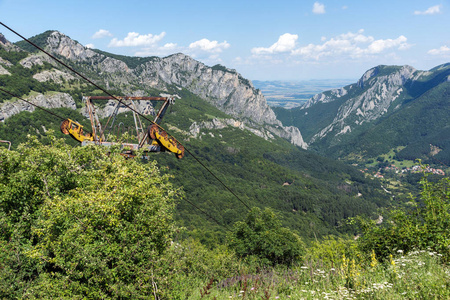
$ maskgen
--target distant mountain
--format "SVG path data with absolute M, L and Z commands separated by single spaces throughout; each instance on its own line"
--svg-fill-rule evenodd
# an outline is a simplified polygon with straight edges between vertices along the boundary
M 334 89 L 315 95 L 302 107 L 289 110 L 276 109 L 278 118 L 287 126 L 295 126 L 300 129 L 308 146 L 325 155 L 336 158 L 344 158 L 352 154 L 368 158 L 375 157 L 392 149 L 402 149 L 396 154 L 399 159 L 410 159 L 423 158 L 430 162 L 450 165 L 450 63 L 438 66 L 428 71 L 420 71 L 408 66 L 377 66 L 365 72 L 358 82 L 338 89 Z
M 325 158 L 295 146 L 303 144 L 298 128 L 282 126 L 260 92 L 247 80 L 235 71 L 219 65 L 209 67 L 183 54 L 177 54 L 163 58 L 152 57 L 144 58 L 125 57 L 87 49 L 75 41 L 58 32 L 50 31 L 33 38 L 33 41 L 115 94 L 136 96 L 169 94 L 178 96 L 175 104 L 167 112 L 162 125 L 189 149 L 228 186 L 232 188 L 249 206 L 272 207 L 282 218 L 283 223 L 307 238 L 341 232 L 352 233 L 343 227 L 338 227 L 345 218 L 362 214 L 374 216 L 378 207 L 388 205 L 392 198 L 385 193 L 376 179 L 369 178 L 351 166 Z M 3 88 L 61 115 L 78 121 L 89 128 L 82 101 L 82 95 L 100 95 L 102 92 L 74 76 L 41 53 L 32 51 L 21 43 L 12 44 L 0 38 L 0 65 L 5 70 L 0 76 L 0 84 Z M 247 209 L 226 190 L 187 153 L 183 159 L 177 161 L 174 156 L 162 153 L 153 156 L 164 172 L 174 175 L 173 182 L 185 191 L 187 199 L 225 225 L 229 226 L 246 215 Z M 45 143 L 48 130 L 53 129 L 58 137 L 64 136 L 59 131 L 60 119 L 0 92 L 0 116 L 4 117 L 0 125 L 0 138 L 12 141 L 14 147 L 26 139 L 27 134 L 37 135 Z M 215 239 L 218 231 L 224 232 L 224 227 L 213 223 L 185 201 L 180 200 L 176 214 L 179 223 L 190 229 L 189 233 L 203 239 Z M 124 127 L 134 125 L 133 115 L 124 113 L 117 117 L 116 122 Z M 98 107 L 103 118 L 108 116 L 108 104 Z
M 79 71 L 108 89 L 119 91 L 123 94 L 134 95 L 150 94 L 154 90 L 169 92 L 184 88 L 204 99 L 226 113 L 236 118 L 259 131 L 261 135 L 267 138 L 274 135 L 285 138 L 297 146 L 306 147 L 299 130 L 295 127 L 285 128 L 277 118 L 260 91 L 254 88 L 253 84 L 235 71 L 220 65 L 209 67 L 181 53 L 172 55 L 164 58 L 154 57 L 139 58 L 110 54 L 106 52 L 87 48 L 58 31 L 47 31 L 29 39 L 33 42 L 51 53 L 60 57 Z M 42 66 L 46 63 L 52 65 L 53 69 L 49 68 L 33 75 L 34 79 L 43 82 L 49 82 L 53 83 L 60 78 L 66 80 L 77 80 L 66 70 L 57 65 L 48 57 L 39 53 L 24 40 L 15 44 L 31 54 L 20 61 L 21 65 L 27 68 Z

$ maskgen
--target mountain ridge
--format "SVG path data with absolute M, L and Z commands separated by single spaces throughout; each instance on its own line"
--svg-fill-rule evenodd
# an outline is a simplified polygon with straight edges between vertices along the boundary
M 173 54 L 163 58 L 153 57 L 139 59 L 122 56 L 110 55 L 106 52 L 88 49 L 65 35 L 57 31 L 47 32 L 30 39 L 38 42 L 46 50 L 75 64 L 81 64 L 86 74 L 95 80 L 104 82 L 107 88 L 115 88 L 129 94 L 142 95 L 146 89 L 154 89 L 168 91 L 172 86 L 185 88 L 251 127 L 259 127 L 259 129 L 285 138 L 295 145 L 306 148 L 299 130 L 295 127 L 285 128 L 275 115 L 260 91 L 254 88 L 250 80 L 244 78 L 234 70 L 218 65 L 210 67 L 182 53 Z M 45 61 L 51 63 L 48 59 L 41 56 L 36 57 L 31 54 L 24 63 L 32 66 L 41 64 Z M 129 60 L 135 68 L 131 68 L 124 60 Z M 23 45 L 23 42 L 19 42 L 15 45 Z M 137 63 L 140 59 L 141 63 Z
M 414 142 L 414 135 L 417 131 L 429 136 L 434 132 L 439 133 L 447 128 L 445 121 L 450 118 L 449 98 L 447 92 L 450 85 L 450 64 L 443 64 L 426 71 L 421 71 L 409 66 L 390 66 L 380 65 L 366 71 L 357 82 L 338 89 L 333 89 L 313 96 L 304 106 L 288 111 L 277 109 L 277 115 L 284 125 L 295 126 L 299 128 L 309 146 L 323 154 L 336 158 L 343 158 L 352 152 L 350 144 L 358 151 L 358 155 L 373 157 L 387 152 L 391 149 L 400 146 L 407 147 Z M 382 145 L 382 134 L 386 135 L 385 140 L 389 140 L 389 147 L 377 146 L 365 136 L 369 135 Z M 406 115 L 399 119 L 410 125 L 412 132 L 408 132 L 401 124 L 393 122 L 397 115 Z M 437 126 L 431 123 L 420 130 L 419 122 L 423 125 L 428 124 L 426 112 L 429 118 L 436 118 L 435 123 L 441 124 Z M 374 134 L 375 128 L 382 131 L 386 126 L 394 129 Z M 402 136 L 398 136 L 394 128 L 403 128 Z M 435 145 L 440 140 L 426 139 L 430 144 Z M 442 107 L 441 111 L 435 111 L 434 106 Z M 425 139 L 419 136 L 416 140 L 424 140 L 420 143 L 425 143 Z M 393 142 L 391 136 L 397 136 L 397 140 Z M 407 110 L 415 111 L 408 116 Z M 450 158 L 444 159 L 450 163 Z M 447 149 L 444 153 L 449 153 Z

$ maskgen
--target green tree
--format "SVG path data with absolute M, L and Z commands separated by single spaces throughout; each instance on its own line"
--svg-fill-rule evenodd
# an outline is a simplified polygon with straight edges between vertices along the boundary
M 287 228 L 282 227 L 281 223 L 272 210 L 267 207 L 263 212 L 258 208 L 253 208 L 248 214 L 244 222 L 236 222 L 233 231 L 229 236 L 229 246 L 233 249 L 239 257 L 256 257 L 260 259 L 262 263 L 266 265 L 271 264 L 290 264 L 296 260 L 300 259 L 304 252 L 305 247 L 302 241 L 297 235 Z
M 156 295 L 161 273 L 157 275 L 155 266 L 170 243 L 174 227 L 172 217 L 177 191 L 173 189 L 168 176 L 161 176 L 155 163 L 142 163 L 138 160 L 127 160 L 115 149 L 105 149 L 97 146 L 72 148 L 61 141 L 49 136 L 53 144 L 46 146 L 34 139 L 19 147 L 17 151 L 0 151 L 0 190 L 2 195 L 0 205 L 0 297 L 77 298 L 127 298 L 131 299 L 148 298 Z
M 448 230 L 450 226 L 450 178 L 444 178 L 439 181 L 434 183 L 429 181 L 425 172 L 420 182 L 422 191 L 419 199 L 412 203 L 412 208 L 408 210 L 400 209 L 395 209 L 389 212 L 388 221 L 378 225 L 372 222 L 360 218 L 363 234 L 359 240 L 359 244 L 363 251 L 367 251 L 374 250 L 378 256 L 385 257 L 400 250 L 405 252 L 412 250 L 424 250 L 431 249 L 443 255 L 446 260 L 450 260 L 450 234 Z

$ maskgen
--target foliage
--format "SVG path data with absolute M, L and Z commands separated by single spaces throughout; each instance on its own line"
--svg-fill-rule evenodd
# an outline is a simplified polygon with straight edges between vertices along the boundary
M 13 150 L 17 148 L 20 144 L 24 143 L 28 140 L 27 135 L 36 135 L 40 141 L 45 144 L 49 144 L 50 141 L 47 135 L 47 130 L 52 130 L 52 135 L 53 135 L 59 138 L 65 138 L 67 144 L 71 146 L 77 146 L 79 143 L 60 132 L 60 125 L 62 120 L 40 109 L 37 109 L 33 112 L 23 111 L 7 119 L 2 123 L 0 123 L 0 139 L 11 141 Z M 68 108 L 47 109 L 58 116 L 62 116 L 74 120 L 78 120 L 84 127 L 86 131 L 90 131 L 90 123 L 78 112 Z
M 73 148 L 50 136 L 52 146 L 44 146 L 34 138 L 14 151 L 1 150 L 0 155 L 0 192 L 2 196 L 0 204 L 0 252 L 2 256 L 0 263 L 0 297 L 63 298 L 148 298 L 158 293 L 156 288 L 158 277 L 155 266 L 161 255 L 169 245 L 173 231 L 172 213 L 177 193 L 168 181 L 169 177 L 160 175 L 155 163 L 142 164 L 137 160 L 126 160 L 113 149 L 108 154 L 104 148 L 94 147 Z
M 357 257 L 361 255 L 358 249 L 358 245 L 356 241 L 352 239 L 345 238 L 332 236 L 327 236 L 320 240 L 312 241 L 307 250 L 305 257 L 305 261 L 320 261 L 324 266 L 331 267 L 341 260 L 343 256 L 347 257 Z
M 24 51 L 7 51 L 5 48 L 1 47 L 0 48 L 0 57 L 3 59 L 8 61 L 13 64 L 13 65 L 18 63 L 19 61 L 28 56 L 28 53 Z
M 243 268 L 240 275 L 231 277 L 224 280 L 214 280 L 215 285 L 209 286 L 210 279 L 204 278 L 202 282 L 192 289 L 192 293 L 184 299 L 201 299 L 201 291 L 207 289 L 208 293 L 202 299 L 363 299 L 448 299 L 450 295 L 450 280 L 448 276 L 449 269 L 442 262 L 438 253 L 427 251 L 415 251 L 406 255 L 396 254 L 386 261 L 378 261 L 376 256 L 361 258 L 354 256 L 343 256 L 336 260 L 332 266 L 324 265 L 320 259 L 306 261 L 302 264 L 292 266 L 288 269 L 282 266 L 273 267 L 250 273 L 246 273 L 247 269 Z
M 239 257 L 256 257 L 260 259 L 263 265 L 272 264 L 270 265 L 281 264 L 290 264 L 295 261 L 299 260 L 304 253 L 304 245 L 300 238 L 294 233 L 288 229 L 282 227 L 280 222 L 273 211 L 268 208 L 261 212 L 260 208 L 253 208 L 248 214 L 244 222 L 237 222 L 234 226 L 233 232 L 229 235 L 229 244 Z
M 47 31 L 29 38 L 29 40 L 38 46 L 42 48 L 45 48 L 47 41 L 48 37 L 56 30 L 47 30 Z M 38 52 L 39 50 L 35 47 L 27 42 L 27 41 L 22 40 L 24 41 L 19 41 L 14 44 L 26 51 L 31 52 Z
M 21 97 L 28 94 L 32 91 L 44 93 L 50 90 L 55 90 L 56 86 L 53 82 L 40 82 L 32 77 L 33 75 L 42 71 L 46 69 L 50 68 L 51 64 L 46 63 L 41 66 L 37 65 L 34 66 L 30 69 L 24 67 L 19 64 L 7 68 L 11 75 L 0 75 L 0 86 L 7 87 L 6 89 L 11 93 L 19 97 Z M 0 103 L 12 97 L 8 94 L 0 91 Z
M 142 58 L 143 57 L 138 57 L 132 56 L 134 57 L 119 55 L 115 54 L 106 52 L 98 49 L 90 49 L 93 51 L 103 55 L 107 57 L 110 57 L 124 62 L 129 68 L 134 69 L 139 66 L 148 62 L 154 61 L 154 60 L 159 58 L 155 56 L 154 56 Z
M 331 133 L 311 143 L 309 149 L 331 158 L 342 158 L 355 153 L 365 159 L 372 159 L 399 146 L 405 146 L 404 150 L 398 153 L 398 158 L 414 160 L 420 158 L 429 163 L 450 165 L 450 142 L 448 118 L 449 114 L 450 84 L 447 80 L 450 70 L 448 66 L 433 69 L 427 76 L 423 75 L 417 80 L 410 80 L 403 85 L 403 94 L 392 103 L 389 110 L 381 117 L 376 120 L 361 122 L 356 126 L 351 126 L 352 131 L 345 134 Z M 345 87 L 347 94 L 337 97 L 329 91 L 322 93 L 334 100 L 325 103 L 319 102 L 307 108 L 279 109 L 273 110 L 285 126 L 291 125 L 299 128 L 305 141 L 309 142 L 314 135 L 319 133 L 333 121 L 342 105 L 361 95 L 367 87 L 361 88 L 355 84 Z M 387 75 L 400 68 L 395 66 L 379 66 L 377 76 Z M 441 151 L 436 154 L 430 152 L 430 144 L 438 147 Z
M 420 199 L 411 203 L 413 207 L 407 210 L 401 209 L 395 209 L 391 211 L 389 216 L 388 221 L 379 226 L 360 218 L 363 235 L 360 242 L 361 249 L 365 251 L 375 250 L 377 256 L 386 258 L 389 254 L 394 253 L 399 250 L 406 252 L 418 249 L 431 249 L 443 255 L 446 260 L 450 260 L 450 235 L 448 231 L 450 224 L 450 178 L 443 178 L 439 182 L 433 183 L 428 180 L 426 172 L 420 183 L 422 187 Z

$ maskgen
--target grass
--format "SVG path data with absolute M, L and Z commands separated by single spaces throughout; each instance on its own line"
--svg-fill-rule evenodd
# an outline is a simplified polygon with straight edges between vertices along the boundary
M 344 256 L 338 261 L 334 261 L 332 266 L 327 267 L 319 260 L 306 261 L 301 265 L 287 269 L 278 268 L 263 270 L 255 274 L 244 274 L 211 283 L 211 279 L 205 281 L 193 291 L 189 299 L 330 299 L 450 299 L 450 269 L 441 262 L 439 254 L 429 251 L 416 251 L 404 256 L 400 253 L 386 261 L 380 262 L 373 256 L 365 261 L 358 258 L 348 258 Z

